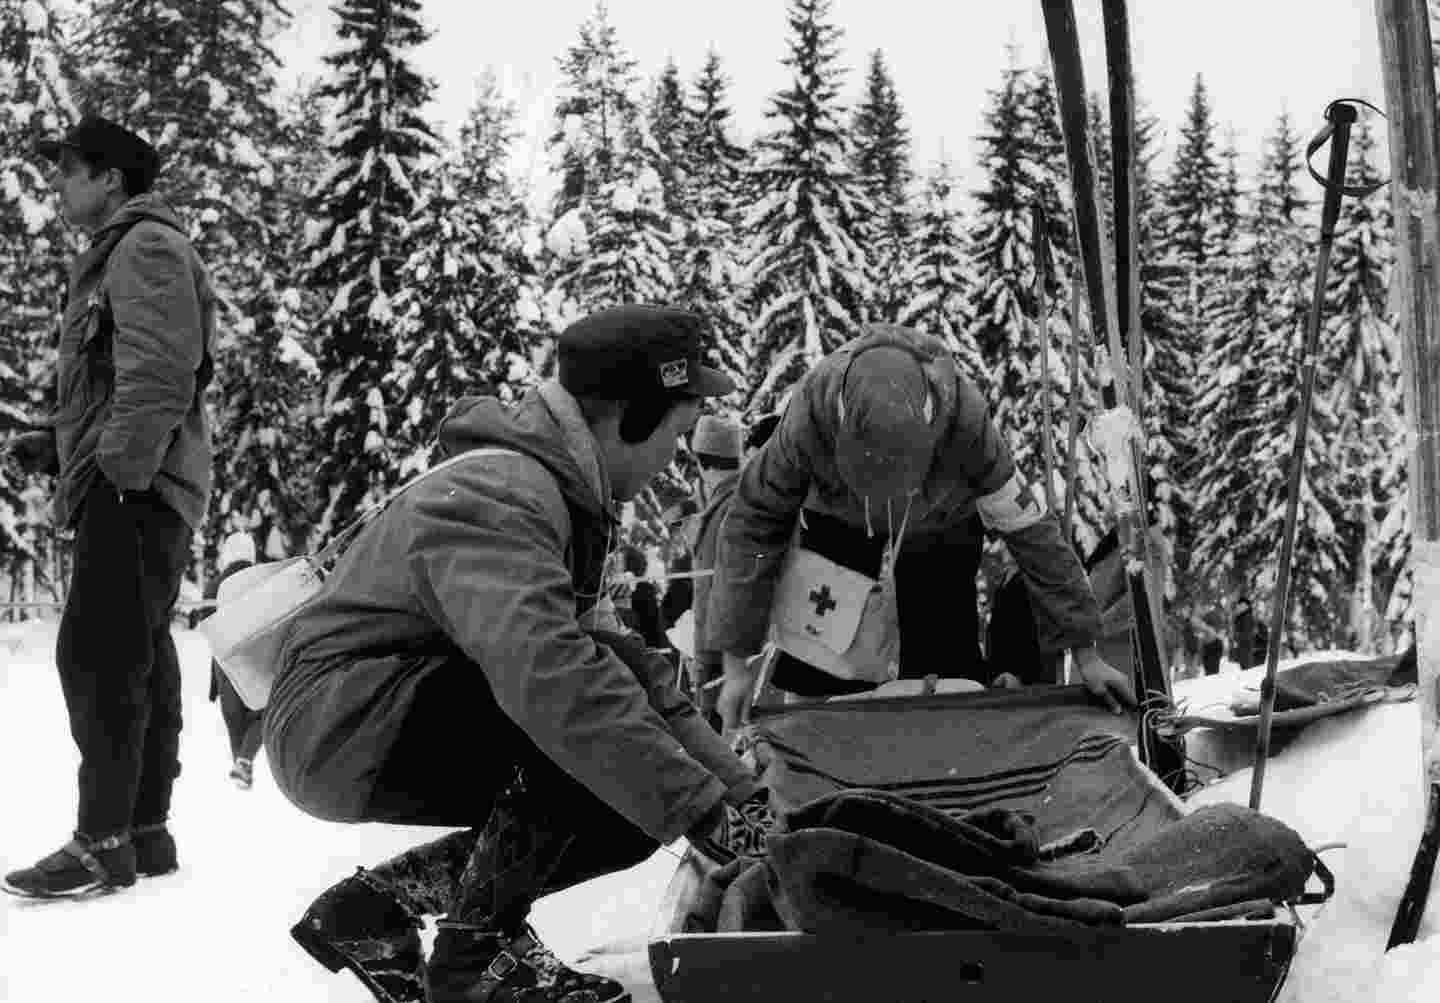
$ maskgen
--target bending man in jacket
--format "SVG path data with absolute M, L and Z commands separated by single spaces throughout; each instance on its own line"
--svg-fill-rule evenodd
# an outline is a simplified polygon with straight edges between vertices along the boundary
M 78 814 L 74 835 L 60 850 L 4 878 L 9 890 L 29 896 L 50 897 L 132 886 L 137 878 L 176 870 L 176 848 L 166 824 L 179 763 L 182 679 L 169 621 L 190 556 L 191 533 L 203 518 L 211 483 L 211 437 L 202 397 L 211 371 L 215 301 L 208 276 L 174 211 L 150 190 L 160 168 L 158 153 L 139 136 L 104 118 L 86 117 L 61 139 L 39 143 L 38 153 L 56 164 L 54 181 L 66 219 L 92 236 L 72 265 L 58 348 L 56 410 L 41 428 L 16 441 L 13 454 L 28 468 L 55 474 L 55 525 L 74 531 L 72 578 L 58 632 L 56 659 L 74 741 L 80 754 Z
M 674 687 L 671 663 L 628 638 L 586 632 L 586 615 L 603 593 L 606 553 L 618 530 L 616 510 L 673 459 L 677 439 L 694 424 L 703 398 L 733 391 L 729 378 L 701 365 L 700 319 L 680 310 L 626 305 L 577 321 L 558 338 L 558 375 L 509 408 L 494 398 L 465 398 L 455 405 L 438 432 L 446 455 L 497 448 L 427 477 L 397 498 L 351 544 L 319 594 L 290 627 L 266 717 L 266 752 L 278 786 L 303 811 L 329 820 L 472 827 L 346 879 L 319 898 L 291 934 L 332 971 L 345 965 L 383 1000 L 418 1000 L 420 960 L 417 916 L 445 913 L 424 975 L 429 1001 L 613 1003 L 629 996 L 613 981 L 568 971 L 544 953 L 525 924 L 530 905 L 540 896 L 637 863 L 683 834 L 713 832 L 727 802 L 739 805 L 757 793 L 752 776 Z
M 739 726 L 754 688 L 747 662 L 765 643 L 780 567 L 800 523 L 803 542 L 839 563 L 875 577 L 885 545 L 894 539 L 900 546 L 896 569 L 901 677 L 981 676 L 976 580 L 985 528 L 1002 535 L 1030 589 L 1043 651 L 1073 649 L 1084 685 L 1115 708 L 1135 702 L 1131 683 L 1102 659 L 1094 647 L 1101 626 L 1099 611 L 1081 563 L 1064 539 L 1059 524 L 1024 483 L 978 389 L 963 376 L 941 340 L 906 328 L 877 324 L 818 363 L 796 388 L 772 440 L 744 469 L 724 522 L 707 626 L 708 642 L 725 653 L 720 712 L 726 731 Z M 777 687 L 813 697 L 873 688 L 873 684 L 840 679 L 783 654 L 771 679 Z

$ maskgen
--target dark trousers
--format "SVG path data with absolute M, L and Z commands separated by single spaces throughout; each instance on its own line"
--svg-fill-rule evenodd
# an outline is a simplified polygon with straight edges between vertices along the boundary
M 902 547 L 896 566 L 896 592 L 901 642 L 900 678 L 921 678 L 932 674 L 944 678 L 986 679 L 979 637 L 977 576 L 983 551 L 983 526 L 978 515 L 937 535 L 928 535 Z
M 490 896 L 504 899 L 489 906 L 497 916 L 523 916 L 535 899 L 595 877 L 632 867 L 652 855 L 658 844 L 545 756 L 521 729 L 502 713 L 480 668 L 458 654 L 432 671 L 418 686 L 414 702 L 378 774 L 366 813 L 369 820 L 398 824 L 485 827 L 502 795 L 506 798 L 507 826 L 526 830 L 506 838 L 527 848 L 502 865 L 508 846 L 477 853 L 471 864 L 483 863 L 496 873 L 466 875 L 471 892 L 482 882 Z M 525 794 L 515 798 L 517 776 Z
M 983 527 L 978 515 L 948 529 L 903 541 L 894 573 L 900 636 L 900 678 L 921 678 L 932 674 L 942 678 L 969 678 L 984 681 L 987 677 L 979 640 L 977 576 L 983 549 Z M 800 542 L 827 557 L 864 574 L 878 577 L 885 538 L 808 510 Z M 808 698 L 874 690 L 873 684 L 839 679 L 812 667 L 784 652 L 778 656 L 771 678 L 776 687 Z
M 180 669 L 168 622 L 190 551 L 191 531 L 180 515 L 151 493 L 127 494 L 123 504 L 114 486 L 97 476 L 82 504 L 74 545 L 74 573 L 58 633 L 57 662 L 73 738 L 81 755 L 77 831 L 96 839 L 167 820 L 174 780 L 179 774 L 178 746 L 182 722 Z
M 263 711 L 255 711 L 247 707 L 227 677 L 217 664 L 212 663 L 212 672 L 223 719 L 228 734 L 232 758 L 253 761 L 261 745 L 263 736 Z

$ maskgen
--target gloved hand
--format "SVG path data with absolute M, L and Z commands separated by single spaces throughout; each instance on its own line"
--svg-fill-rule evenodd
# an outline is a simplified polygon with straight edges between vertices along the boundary
M 709 840 L 716 840 L 726 823 L 725 803 L 721 800 L 716 802 L 711 808 L 686 831 L 685 836 L 690 843 L 699 843 Z
M 770 793 L 768 788 L 761 787 L 738 805 L 727 805 L 726 818 L 727 826 L 725 837 L 727 847 L 738 854 L 756 856 L 764 854 L 768 835 L 776 826 L 776 819 L 770 805 Z
M 44 428 L 23 433 L 11 438 L 8 443 L 6 453 L 26 474 L 42 473 L 53 476 L 59 473 L 58 457 L 54 429 Z

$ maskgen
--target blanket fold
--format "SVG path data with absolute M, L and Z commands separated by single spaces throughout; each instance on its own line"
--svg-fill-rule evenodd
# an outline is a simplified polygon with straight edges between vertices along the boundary
M 1173 920 L 1197 921 L 1264 914 L 1271 903 L 1300 901 L 1317 859 L 1293 829 L 1240 805 L 1214 805 L 1190 813 L 1142 766 L 1123 739 L 1064 691 L 1057 689 L 1008 704 L 993 699 L 872 707 L 851 715 L 824 708 L 772 717 L 756 729 L 756 742 L 777 820 L 762 856 L 742 856 L 709 875 L 685 928 L 734 931 L 785 930 L 850 937 L 926 930 L 985 930 L 1041 934 Z M 988 773 L 964 768 L 977 761 L 988 765 Z

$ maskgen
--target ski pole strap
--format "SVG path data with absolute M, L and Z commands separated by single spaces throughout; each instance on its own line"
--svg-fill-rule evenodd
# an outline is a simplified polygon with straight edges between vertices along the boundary
M 1371 109 L 1384 118 L 1384 113 L 1370 102 L 1356 98 L 1349 99 L 1337 99 L 1327 106 L 1325 113 L 1327 124 L 1308 144 L 1306 152 L 1306 165 L 1312 177 L 1328 191 L 1332 188 L 1331 181 L 1316 170 L 1312 162 L 1313 155 L 1329 141 L 1335 130 L 1336 123 L 1335 114 L 1338 105 L 1361 105 Z M 1387 183 L 1388 179 L 1364 185 L 1346 186 L 1342 180 L 1339 189 L 1343 195 L 1354 197 L 1364 197 L 1374 192 Z

